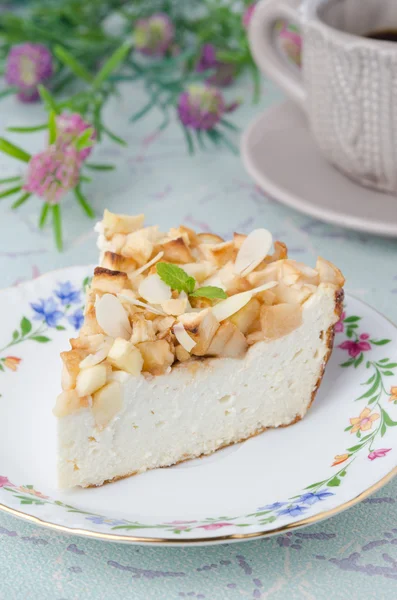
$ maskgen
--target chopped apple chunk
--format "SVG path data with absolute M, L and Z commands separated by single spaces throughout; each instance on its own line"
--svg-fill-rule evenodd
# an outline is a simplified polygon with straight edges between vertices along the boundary
M 62 380 L 62 388 L 66 391 L 71 389 L 76 386 L 76 380 L 78 375 L 80 371 L 80 363 L 88 354 L 87 350 L 83 349 L 73 349 L 61 353 L 61 358 L 63 363 Z
M 143 359 L 138 349 L 131 343 L 121 338 L 116 338 L 109 352 L 107 360 L 114 367 L 137 377 L 141 373 L 143 365 Z
M 124 234 L 128 234 L 142 228 L 144 223 L 144 215 L 142 214 L 136 216 L 120 215 L 112 213 L 105 208 L 103 219 L 103 223 L 104 233 L 107 238 L 119 233 Z
M 126 273 L 119 271 L 111 270 L 101 267 L 96 267 L 94 273 L 94 275 L 91 286 L 94 291 L 98 290 L 105 293 L 111 293 L 116 294 L 120 292 L 123 288 L 128 286 L 128 277 Z
M 260 303 L 257 298 L 252 298 L 248 303 L 230 317 L 230 321 L 244 334 L 248 333 L 252 328 L 256 323 L 257 325 L 256 330 L 259 326 L 260 308 Z
M 213 356 L 217 356 L 237 358 L 242 356 L 246 350 L 248 345 L 244 335 L 234 324 L 228 321 L 221 325 L 215 334 L 211 344 L 208 349 L 208 355 Z
M 105 385 L 108 371 L 104 364 L 100 364 L 89 368 L 81 370 L 77 376 L 76 383 L 76 388 L 77 394 L 81 397 L 90 395 Z
M 92 410 L 96 426 L 100 430 L 104 429 L 121 409 L 123 404 L 122 399 L 122 392 L 120 383 L 117 381 L 112 381 L 103 387 L 93 395 L 93 403 Z
M 179 321 L 183 324 L 186 331 L 190 337 L 192 337 L 196 344 L 192 350 L 192 354 L 199 356 L 204 356 L 210 344 L 215 333 L 219 326 L 219 322 L 212 313 L 211 309 L 207 308 L 197 313 L 187 313 L 179 317 Z
M 143 371 L 151 373 L 153 375 L 159 375 L 164 374 L 174 361 L 174 354 L 171 350 L 170 343 L 164 339 L 163 340 L 159 340 L 140 343 L 137 347 L 139 350 L 143 358 Z
M 335 285 L 338 287 L 343 287 L 345 280 L 344 276 L 338 268 L 330 262 L 320 257 L 317 259 L 316 270 L 318 271 L 321 283 L 330 283 Z
M 302 310 L 300 305 L 296 304 L 279 304 L 274 306 L 267 306 L 263 305 L 261 308 L 261 326 L 264 339 L 270 340 L 282 337 L 290 333 L 302 325 Z
M 137 264 L 133 258 L 128 258 L 114 252 L 107 251 L 104 255 L 102 262 L 102 267 L 110 270 L 119 271 L 127 273 L 132 272 L 137 268 Z
M 192 262 L 193 258 L 189 249 L 183 237 L 179 237 L 169 241 L 162 245 L 162 250 L 164 251 L 163 260 L 165 262 L 169 262 L 179 264 L 183 264 Z
M 92 400 L 91 396 L 79 397 L 76 390 L 63 391 L 57 398 L 55 406 L 53 410 L 54 416 L 61 418 L 69 415 L 73 413 L 82 408 L 86 408 L 92 405 Z

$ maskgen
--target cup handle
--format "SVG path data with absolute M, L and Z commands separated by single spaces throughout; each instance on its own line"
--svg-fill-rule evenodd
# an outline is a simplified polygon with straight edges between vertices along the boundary
M 262 72 L 272 80 L 305 111 L 306 93 L 303 86 L 302 76 L 290 66 L 277 47 L 275 41 L 275 25 L 281 18 L 300 26 L 301 22 L 298 11 L 289 4 L 288 0 L 262 0 L 255 8 L 249 28 L 249 42 L 254 59 Z

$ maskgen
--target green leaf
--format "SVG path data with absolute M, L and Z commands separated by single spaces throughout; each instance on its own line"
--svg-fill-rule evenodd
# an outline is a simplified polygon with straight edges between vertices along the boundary
M 346 432 L 351 430 L 353 426 L 351 425 L 347 427 L 343 430 Z
M 375 378 L 376 374 L 374 374 L 363 384 L 361 385 L 367 385 L 373 382 Z
M 54 49 L 54 53 L 57 58 L 74 73 L 77 77 L 82 79 L 88 83 L 90 83 L 94 80 L 92 76 L 80 62 L 75 59 L 73 55 L 69 53 L 66 49 L 61 46 L 57 45 Z
M 375 380 L 373 384 L 370 389 L 358 398 L 356 399 L 359 400 L 366 398 L 369 398 L 374 395 L 377 390 L 380 383 L 381 379 L 379 372 L 377 372 L 375 378 Z
M 187 274 L 183 269 L 173 264 L 161 262 L 156 264 L 156 270 L 161 279 L 172 289 L 180 292 L 183 291 L 190 295 L 194 291 L 195 283 L 195 279 Z
M 52 109 L 49 114 L 48 126 L 49 132 L 49 144 L 54 144 L 56 140 L 57 135 L 56 122 L 56 114 Z
M 346 330 L 346 334 L 349 339 L 351 339 L 353 336 L 353 330 L 352 332 L 351 328 L 349 328 Z
M 369 405 L 373 404 L 374 403 L 378 400 L 379 396 L 374 396 L 374 397 L 370 399 L 367 403 Z
M 59 251 L 61 251 L 63 247 L 62 238 L 62 234 L 61 215 L 60 208 L 59 204 L 57 204 L 52 206 L 53 224 L 56 245 Z
M 0 184 L 16 182 L 21 180 L 21 176 L 14 176 L 12 177 L 11 177 L 0 179 Z
M 356 434 L 357 437 L 360 438 L 361 438 L 361 432 L 359 429 Z
M 95 213 L 91 206 L 89 204 L 85 197 L 81 191 L 80 186 L 77 186 L 74 190 L 75 195 L 78 202 L 88 217 L 93 218 L 95 218 Z
M 20 191 L 22 186 L 21 185 L 13 188 L 11 188 L 2 192 L 0 192 L 0 199 L 7 197 L 16 193 Z
M 345 368 L 350 366 L 352 365 L 354 361 L 353 360 L 349 360 L 345 362 L 341 364 L 340 363 L 340 367 L 341 367 Z
M 95 142 L 95 140 L 91 139 L 93 134 L 94 134 L 94 129 L 90 127 L 86 129 L 74 140 L 74 144 L 77 150 L 80 151 L 82 150 L 93 146 Z
M 393 369 L 397 367 L 397 363 L 391 363 L 385 364 L 384 362 L 381 366 L 381 368 Z
M 362 317 L 352 316 L 351 316 L 344 319 L 344 323 L 354 323 L 362 319 L 360 318 Z
M 229 121 L 225 119 L 222 119 L 220 122 L 222 125 L 228 128 L 233 131 L 238 132 L 240 129 L 232 123 Z
M 14 202 L 11 206 L 11 208 L 15 210 L 25 203 L 31 196 L 32 195 L 30 192 L 26 192 L 26 193 L 20 196 L 19 199 Z
M 383 420 L 386 425 L 387 426 L 392 427 L 397 426 L 397 422 L 393 421 L 386 411 L 383 409 L 381 409 Z
M 347 452 L 355 452 L 360 449 L 363 445 L 362 441 L 361 443 L 356 445 L 349 448 L 347 448 Z
M 354 367 L 356 368 L 362 363 L 364 358 L 364 354 L 362 352 L 354 363 Z
M 89 287 L 91 283 L 92 277 L 88 276 L 83 280 L 83 284 L 82 285 L 84 290 L 88 287 Z
M 382 438 L 385 434 L 387 430 L 387 428 L 385 424 L 386 423 L 382 423 L 381 427 L 381 431 L 380 432 Z
M 66 328 L 64 326 L 58 325 L 54 328 L 56 328 L 56 330 L 60 331 L 64 331 Z
M 188 148 L 188 151 L 190 155 L 193 155 L 194 151 L 194 147 L 193 140 L 191 134 L 187 128 L 186 127 L 182 127 L 185 137 Z
M 50 207 L 51 206 L 47 203 L 45 203 L 42 208 L 41 213 L 39 219 L 39 227 L 41 230 L 44 226 L 46 222 Z
M 126 42 L 116 50 L 104 64 L 95 77 L 93 83 L 94 87 L 98 88 L 102 85 L 113 71 L 123 62 L 127 55 L 130 51 L 132 46 L 131 42 Z
M 260 524 L 266 524 L 274 522 L 277 518 L 276 516 L 270 516 L 260 521 Z
M 103 130 L 106 135 L 116 143 L 125 147 L 127 146 L 127 142 L 115 134 L 107 128 L 103 126 Z
M 212 286 L 204 286 L 199 288 L 192 293 L 191 294 L 192 297 L 202 297 L 210 299 L 227 299 L 228 297 L 224 290 L 218 287 Z
M 387 358 L 385 358 L 378 361 L 380 363 L 385 363 L 389 361 L 391 359 Z
M 57 105 L 55 100 L 47 88 L 45 88 L 41 83 L 38 87 L 38 90 L 42 99 L 46 106 L 57 114 L 61 113 L 60 112 L 59 108 Z
M 15 341 L 19 338 L 19 334 L 20 335 L 18 330 L 14 330 L 12 336 L 13 341 Z
M 306 489 L 304 490 L 311 489 L 312 489 L 322 485 L 326 482 L 324 481 L 320 481 L 322 482 L 318 482 L 310 485 L 303 489 Z
M 20 326 L 23 337 L 24 336 L 31 332 L 32 326 L 30 320 L 25 317 L 23 317 L 20 323 Z
M 340 485 L 341 482 L 338 476 L 337 475 L 328 482 L 328 486 L 332 487 L 336 487 Z
M 38 336 L 32 336 L 30 339 L 40 343 L 46 343 L 52 340 L 49 338 L 45 336 L 40 336 L 40 335 Z
M 0 137 L 0 151 L 26 163 L 30 161 L 31 155 L 12 143 L 3 138 Z
M 383 371 L 383 375 L 388 376 L 394 376 L 394 373 L 392 371 L 386 370 L 388 371 Z
M 92 170 L 103 171 L 108 171 L 115 170 L 115 166 L 114 165 L 98 164 L 89 163 L 85 163 L 85 167 L 86 167 Z
M 27 127 L 9 127 L 8 126 L 7 131 L 11 132 L 20 133 L 27 133 L 40 131 L 44 130 L 48 128 L 48 123 L 43 124 L 35 126 Z
M 376 341 L 371 339 L 370 342 L 378 346 L 382 346 L 387 344 L 391 342 L 391 340 L 389 339 L 384 339 Z

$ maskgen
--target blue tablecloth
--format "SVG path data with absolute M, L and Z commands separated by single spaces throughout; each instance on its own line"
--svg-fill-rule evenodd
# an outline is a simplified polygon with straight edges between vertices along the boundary
M 215 600 L 245 598 L 280 600 L 363 599 L 395 599 L 397 595 L 397 480 L 363 503 L 332 519 L 296 532 L 258 541 L 209 547 L 177 548 L 155 548 L 112 544 L 53 533 L 0 513 L 0 600 L 106 600 L 126 598 L 169 600 L 184 598 Z M 96 162 L 114 161 L 119 167 L 114 173 L 99 174 L 87 191 L 98 215 L 107 207 L 115 211 L 133 213 L 146 212 L 148 222 L 167 228 L 181 222 L 201 230 L 211 229 L 227 237 L 235 230 L 248 231 L 255 226 L 266 226 L 288 244 L 292 256 L 313 264 L 318 253 L 342 267 L 347 278 L 347 290 L 373 305 L 391 319 L 397 320 L 397 242 L 369 236 L 326 225 L 282 206 L 259 191 L 245 173 L 239 158 L 224 148 L 217 148 L 193 157 L 188 156 L 183 136 L 176 123 L 158 137 L 154 133 L 161 117 L 154 112 L 133 126 L 126 126 L 127 117 L 144 103 L 144 94 L 135 87 L 124 87 L 121 98 L 108 107 L 106 119 L 130 143 L 127 149 L 105 145 L 96 150 Z M 36 198 L 17 212 L 10 210 L 8 200 L 3 200 L 0 227 L 0 267 L 2 288 L 62 266 L 95 263 L 97 254 L 92 224 L 81 212 L 71 196 L 63 204 L 65 251 L 60 255 L 54 249 L 51 230 L 39 231 L 36 224 L 41 202 Z M 242 95 L 248 99 L 235 117 L 243 129 L 257 113 L 282 97 L 269 83 L 265 83 L 261 105 L 251 106 L 249 81 L 228 92 L 231 98 Z M 2 102 L 0 131 L 9 125 L 37 124 L 43 119 L 40 106 L 22 106 L 10 98 Z M 30 136 L 14 135 L 12 139 L 32 150 L 41 148 L 43 133 Z M 12 174 L 21 167 L 0 155 L 1 173 Z

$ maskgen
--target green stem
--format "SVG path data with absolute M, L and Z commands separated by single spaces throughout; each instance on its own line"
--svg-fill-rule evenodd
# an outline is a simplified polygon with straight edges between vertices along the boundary
M 62 251 L 63 247 L 62 236 L 61 211 L 59 203 L 55 205 L 53 207 L 52 205 L 53 225 L 54 233 L 56 245 L 58 250 Z
M 30 192 L 26 192 L 28 193 L 23 194 L 18 200 L 13 203 L 11 207 L 12 209 L 16 209 L 19 207 L 23 204 L 30 198 L 31 194 Z
M 95 213 L 91 206 L 89 204 L 86 199 L 82 193 L 79 184 L 74 190 L 75 195 L 78 202 L 88 217 L 93 218 L 95 218 Z
M 48 203 L 45 203 L 42 208 L 39 220 L 39 228 L 42 229 L 45 225 L 47 218 L 50 206 Z
M 47 331 L 47 327 L 44 327 L 44 329 L 41 329 L 45 323 L 46 322 L 42 322 L 37 329 L 26 336 L 22 336 L 22 337 L 16 340 L 12 340 L 9 344 L 0 349 L 0 354 L 2 354 L 5 350 L 22 342 L 30 340 L 33 337 L 41 334 Z

